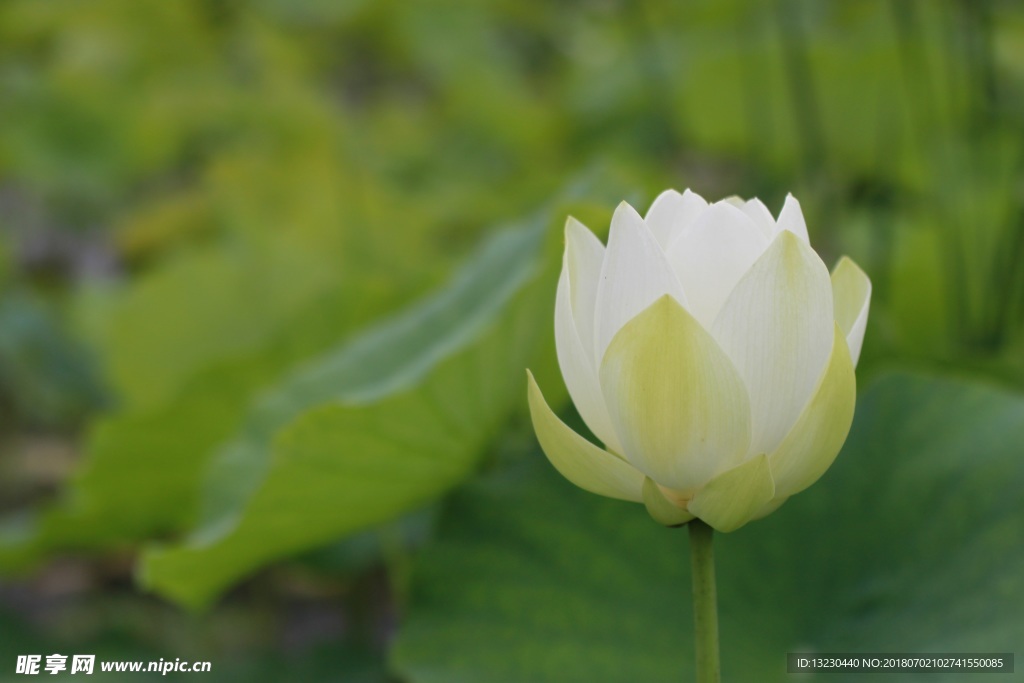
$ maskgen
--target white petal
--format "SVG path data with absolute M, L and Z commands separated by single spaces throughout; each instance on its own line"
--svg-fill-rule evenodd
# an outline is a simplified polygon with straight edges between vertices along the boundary
M 685 295 L 663 251 L 641 218 L 631 206 L 623 201 L 614 212 L 597 294 L 595 325 L 595 357 L 599 366 L 610 341 L 623 325 L 664 294 L 669 294 L 682 304 L 686 305 Z
M 809 243 L 809 238 L 806 223 L 799 201 L 791 194 L 787 194 L 786 200 L 778 218 L 777 225 L 777 231 L 787 230 L 802 238 L 804 242 Z
M 712 334 L 731 359 L 742 377 L 750 397 L 752 420 L 751 453 L 770 453 L 775 449 L 796 421 L 818 383 L 831 352 L 834 325 L 831 286 L 827 269 L 807 243 L 788 231 L 782 231 L 735 287 L 713 323 Z
M 869 278 L 852 260 L 843 256 L 831 274 L 836 322 L 840 325 L 846 339 L 854 366 L 856 366 L 860 354 L 868 316 L 872 286 Z
M 578 325 L 574 321 L 570 298 L 571 286 L 567 258 L 557 288 L 555 314 L 555 336 L 557 357 L 564 381 L 575 406 L 581 417 L 591 431 L 609 449 L 617 453 L 622 453 L 622 447 L 613 429 L 601 391 L 596 370 L 577 332 Z
M 591 366 L 596 374 L 597 363 L 594 357 L 594 321 L 597 292 L 606 248 L 593 233 L 575 218 L 569 217 L 565 227 L 566 250 L 565 255 L 565 265 L 568 269 L 572 313 L 578 334 Z
M 709 204 L 699 195 L 687 189 L 681 194 L 674 190 L 667 190 L 663 192 L 654 200 L 647 213 L 645 219 L 648 227 L 663 249 L 668 247 L 695 219 Z
M 577 486 L 597 494 L 637 502 L 641 502 L 644 476 L 622 459 L 591 444 L 568 427 L 551 411 L 533 377 L 528 371 L 528 397 L 531 416 L 538 439 L 545 454 L 559 472 Z
M 769 241 L 746 214 L 729 202 L 718 202 L 703 212 L 692 227 L 677 239 L 666 254 L 679 280 L 687 299 L 689 310 L 706 329 L 710 329 L 715 317 L 735 285 L 766 249 Z
M 599 374 L 601 386 L 613 424 L 623 444 L 623 454 L 632 465 L 658 483 L 684 495 L 690 495 L 718 473 L 739 463 L 747 451 L 749 443 L 749 404 L 743 382 L 730 360 L 707 331 L 670 296 L 664 296 L 633 319 L 616 335 L 603 360 Z
M 743 203 L 740 208 L 752 219 L 768 240 L 774 237 L 776 230 L 776 223 L 774 217 L 766 206 L 757 198 L 753 198 Z

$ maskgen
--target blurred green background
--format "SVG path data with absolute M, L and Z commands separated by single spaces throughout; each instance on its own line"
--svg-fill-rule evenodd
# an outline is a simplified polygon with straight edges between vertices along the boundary
M 1024 640 L 1024 448 L 1024 6 L 1008 0 L 702 1 L 208 0 L 5 0 L 0 10 L 0 680 L 13 679 L 17 654 L 97 654 L 100 660 L 211 660 L 216 680 L 494 683 L 685 680 L 690 670 L 686 539 L 652 523 L 642 508 L 587 496 L 550 473 L 525 418 L 525 366 L 573 421 L 554 359 L 551 321 L 563 221 L 570 212 L 604 235 L 614 205 L 625 197 L 641 210 L 665 187 L 691 188 L 707 197 L 759 196 L 777 213 L 787 191 L 801 199 L 814 244 L 829 265 L 847 253 L 871 275 L 875 293 L 859 375 L 861 398 L 853 434 L 833 472 L 776 514 L 720 541 L 726 680 L 783 680 L 786 651 L 1008 652 Z

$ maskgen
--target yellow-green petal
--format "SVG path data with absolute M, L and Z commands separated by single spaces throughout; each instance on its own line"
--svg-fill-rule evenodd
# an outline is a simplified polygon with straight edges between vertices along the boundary
M 621 458 L 593 445 L 562 422 L 549 407 L 531 373 L 528 371 L 528 399 L 533 425 L 542 449 L 554 467 L 567 479 L 582 489 L 604 496 L 636 502 L 643 501 L 642 490 L 644 476 Z
M 686 523 L 695 517 L 684 508 L 680 508 L 668 500 L 654 481 L 647 476 L 644 480 L 642 489 L 643 501 L 650 515 L 656 522 L 668 526 L 676 526 Z
M 776 450 L 768 455 L 778 495 L 793 495 L 813 484 L 831 465 L 845 441 L 852 423 L 856 400 L 856 380 L 852 360 L 841 328 L 838 322 L 835 326 L 832 352 L 826 369 L 812 397 L 794 426 Z
M 600 368 L 599 379 L 611 420 L 622 445 L 625 458 L 636 468 L 662 485 L 685 494 L 693 492 L 717 474 L 739 463 L 746 454 L 750 436 L 750 411 L 746 390 L 735 367 L 708 332 L 671 296 L 663 296 L 627 323 L 611 341 Z
M 720 532 L 730 532 L 746 524 L 775 496 L 775 487 L 767 456 L 761 454 L 717 476 L 701 489 L 688 504 L 688 511 Z
M 872 287 L 870 280 L 860 267 L 845 255 L 840 260 L 831 274 L 835 319 L 845 335 L 853 365 L 856 366 L 860 353 L 867 322 Z
M 789 498 L 788 496 L 781 496 L 777 495 L 771 500 L 762 506 L 759 510 L 755 512 L 750 521 L 755 521 L 771 514 L 780 508 Z

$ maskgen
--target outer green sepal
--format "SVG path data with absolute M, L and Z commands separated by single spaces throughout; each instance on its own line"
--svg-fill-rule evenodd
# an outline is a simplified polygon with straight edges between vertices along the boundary
M 835 319 L 842 330 L 848 344 L 852 363 L 856 367 L 860 353 L 867 322 L 872 286 L 869 278 L 855 262 L 844 255 L 831 273 Z
M 656 483 L 648 477 L 645 477 L 642 489 L 643 501 L 651 517 L 657 522 L 666 526 L 678 526 L 690 521 L 695 517 L 684 508 L 679 508 L 666 498 Z
M 831 356 L 815 391 L 797 422 L 776 450 L 768 456 L 778 496 L 789 496 L 802 491 L 819 479 L 830 466 L 844 444 L 852 423 L 856 401 L 856 381 L 852 359 L 841 328 L 836 323 Z
M 576 433 L 557 417 L 547 404 L 531 373 L 527 370 L 528 380 L 528 398 L 532 422 L 542 449 L 554 467 L 569 481 L 583 489 L 601 495 L 640 503 L 644 475 L 619 457 L 594 445 Z
M 767 457 L 763 453 L 719 475 L 698 491 L 688 505 L 688 511 L 720 532 L 734 531 L 752 519 L 775 496 L 775 487 Z

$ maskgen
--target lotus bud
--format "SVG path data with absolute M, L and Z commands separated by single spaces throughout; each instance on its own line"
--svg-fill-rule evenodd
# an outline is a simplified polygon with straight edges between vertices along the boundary
M 653 518 L 664 525 L 680 525 L 696 518 L 725 533 L 768 514 L 821 477 L 841 449 L 853 420 L 856 394 L 855 369 L 865 330 L 871 291 L 871 281 L 853 261 L 843 257 L 831 273 L 811 246 L 800 204 L 790 194 L 776 220 L 761 201 L 730 198 L 710 205 L 696 193 L 668 190 L 657 197 L 644 218 L 625 202 L 614 211 L 607 246 L 573 217 L 565 225 L 566 244 L 555 304 L 555 337 L 559 366 L 575 407 L 603 448 L 578 435 L 553 413 L 530 374 L 528 395 L 533 425 L 544 453 L 562 475 L 583 489 L 609 497 L 644 503 Z

